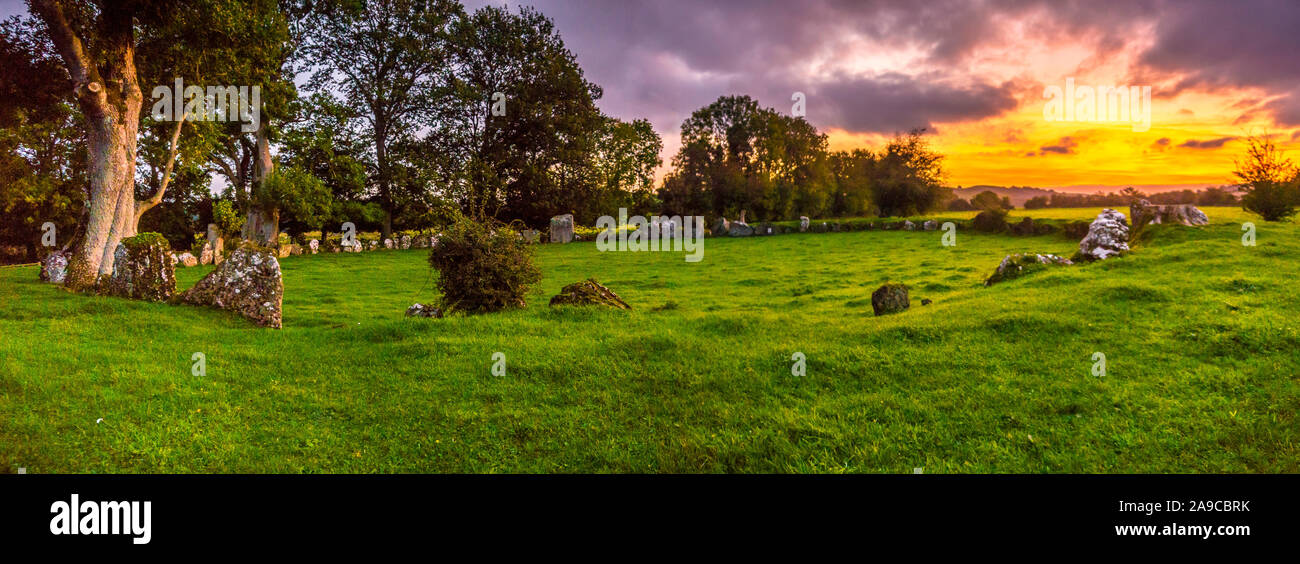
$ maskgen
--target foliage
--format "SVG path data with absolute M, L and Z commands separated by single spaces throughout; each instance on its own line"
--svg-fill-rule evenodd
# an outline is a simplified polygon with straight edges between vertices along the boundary
M 1241 199 L 1243 209 L 1258 214 L 1267 221 L 1283 221 L 1295 215 L 1300 202 L 1300 172 L 1292 161 L 1284 156 L 1269 137 L 1263 135 L 1246 137 L 1247 151 L 1244 157 L 1235 161 L 1236 167 L 1234 174 L 1241 182 L 1240 188 L 1246 192 Z
M 975 230 L 986 233 L 1000 233 L 1008 229 L 1008 224 L 1007 219 L 1008 212 L 1000 206 L 992 209 L 986 209 L 975 216 L 972 225 Z
M 240 232 L 244 223 L 245 219 L 242 215 L 238 213 L 232 203 L 228 200 L 214 200 L 212 207 L 212 221 L 224 236 L 232 236 Z
M 469 313 L 484 313 L 525 306 L 525 297 L 531 287 L 541 281 L 541 272 L 533 263 L 534 245 L 526 243 L 511 226 L 490 219 L 478 221 L 462 216 L 444 230 L 429 255 L 429 264 L 439 272 L 438 288 L 442 293 L 442 306 L 447 311 L 461 311 Z
M 321 181 L 309 172 L 296 166 L 281 166 L 275 168 L 265 181 L 260 192 L 261 196 L 267 200 L 262 205 L 269 207 L 277 207 L 288 220 L 312 229 L 318 228 L 329 219 L 332 207 L 332 199 L 330 191 Z

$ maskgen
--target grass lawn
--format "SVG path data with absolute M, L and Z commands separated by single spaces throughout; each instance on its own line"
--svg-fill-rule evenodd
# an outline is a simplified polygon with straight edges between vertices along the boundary
M 540 246 L 537 258 L 545 276 L 524 310 L 474 317 L 406 319 L 405 307 L 436 298 L 435 277 L 420 250 L 284 258 L 284 330 L 265 330 L 223 311 L 78 295 L 38 282 L 36 267 L 0 269 L 0 472 L 311 472 L 879 472 L 890 473 L 1025 472 L 1300 472 L 1300 299 L 1300 224 L 1268 224 L 1231 208 L 1208 208 L 1210 227 L 1161 226 L 1133 254 L 1095 264 L 1057 268 L 987 288 L 981 283 L 1006 253 L 1028 251 L 1072 254 L 1078 243 L 1059 235 L 1016 237 L 960 232 L 956 248 L 941 247 L 941 232 L 854 232 L 706 240 L 703 263 L 686 263 L 681 253 L 598 253 L 592 243 Z M 633 304 L 634 311 L 546 307 L 560 286 L 593 276 Z M 912 288 L 912 309 L 902 314 L 874 318 L 869 294 L 886 280 L 904 282 Z M 1098 209 L 1021 211 L 1040 218 L 1091 219 Z M 178 269 L 179 287 L 190 287 L 210 268 Z M 1257 223 L 1258 246 L 1241 245 L 1242 221 Z M 791 355 L 806 354 L 807 375 L 791 376 Z M 206 355 L 206 377 L 191 375 L 192 354 Z M 505 377 L 490 374 L 498 350 L 508 358 Z M 1095 351 L 1106 355 L 1106 376 L 1091 375 Z

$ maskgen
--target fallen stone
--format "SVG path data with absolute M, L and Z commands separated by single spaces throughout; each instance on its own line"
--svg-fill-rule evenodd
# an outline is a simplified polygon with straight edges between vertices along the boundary
M 984 286 L 990 286 L 996 283 L 1017 278 L 1049 266 L 1065 266 L 1074 264 L 1071 260 L 1052 254 L 1017 253 L 1005 256 L 993 273 L 985 282 Z
M 245 243 L 231 253 L 228 259 L 182 295 L 182 300 L 189 304 L 210 306 L 235 312 L 265 327 L 282 328 L 282 310 L 283 286 L 279 262 L 270 250 Z
M 594 279 L 587 280 L 565 286 L 558 295 L 554 296 L 549 302 L 549 306 L 562 305 L 599 305 L 629 310 L 633 309 L 611 290 L 600 284 Z
M 740 221 L 732 222 L 727 236 L 734 237 L 746 237 L 754 235 L 755 231 L 754 228 Z
M 191 252 L 184 252 L 177 255 L 177 262 L 186 267 L 198 266 L 198 260 Z
M 921 225 L 925 231 L 934 231 L 938 229 L 938 225 L 937 221 L 933 220 L 927 220 Z
M 406 310 L 406 317 L 441 318 L 444 316 L 441 309 L 431 306 L 415 303 Z
M 1143 199 L 1130 205 L 1130 217 L 1133 226 L 1140 226 L 1148 223 L 1155 224 L 1179 224 L 1189 226 L 1196 226 L 1209 225 L 1208 216 L 1192 204 L 1181 204 L 1159 205 L 1152 204 L 1147 200 Z
M 712 230 L 712 236 L 719 237 L 728 235 L 731 229 L 731 223 L 725 218 L 719 218 L 715 223 Z

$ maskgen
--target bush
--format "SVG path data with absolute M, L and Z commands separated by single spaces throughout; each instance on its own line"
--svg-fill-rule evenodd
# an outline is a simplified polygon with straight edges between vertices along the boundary
M 1258 214 L 1266 221 L 1283 221 L 1295 215 L 1296 209 L 1300 204 L 1300 176 L 1287 182 L 1258 182 L 1245 193 L 1241 199 L 1243 209 Z
M 1007 215 L 1007 211 L 1002 209 L 988 209 L 977 214 L 973 221 L 973 228 L 978 231 L 989 233 L 999 233 L 1008 229 L 1008 224 L 1006 220 Z
M 226 200 L 218 200 L 213 203 L 212 211 L 213 221 L 221 232 L 223 236 L 232 236 L 241 231 L 245 218 L 236 211 L 230 201 Z
M 541 280 L 541 271 L 533 264 L 533 246 L 524 241 L 512 227 L 490 219 L 481 222 L 458 216 L 450 227 L 444 231 L 430 253 L 429 264 L 440 273 L 438 286 L 442 294 L 441 304 L 444 311 L 463 311 L 469 313 L 481 313 L 498 311 L 508 308 L 525 306 L 525 296 L 530 288 Z

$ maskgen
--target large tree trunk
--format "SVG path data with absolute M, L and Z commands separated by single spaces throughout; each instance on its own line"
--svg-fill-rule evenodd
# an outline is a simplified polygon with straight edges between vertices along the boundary
M 254 182 L 247 215 L 242 231 L 242 238 L 252 241 L 260 245 L 274 247 L 278 246 L 279 230 L 279 209 L 272 207 L 268 207 L 263 204 L 270 199 L 262 197 L 265 182 L 273 170 L 274 165 L 269 147 L 269 141 L 265 123 L 263 121 L 256 134 L 256 148 Z
M 137 133 L 142 96 L 134 62 L 134 45 L 133 12 L 128 9 L 105 10 L 100 14 L 92 44 L 101 51 L 95 57 L 85 50 L 85 42 L 67 21 L 63 5 L 55 0 L 37 0 L 32 3 L 33 9 L 44 22 L 73 80 L 78 104 L 86 120 L 90 193 L 89 214 L 84 238 L 74 250 L 65 284 L 73 290 L 92 289 L 101 275 L 112 274 L 113 254 L 120 239 L 134 234 L 134 183 Z
M 387 120 L 381 117 L 377 122 L 375 133 L 376 162 L 378 169 L 378 180 L 380 201 L 384 214 L 384 218 L 381 226 L 382 234 L 380 240 L 392 239 L 392 225 L 393 205 L 392 201 L 387 151 Z

